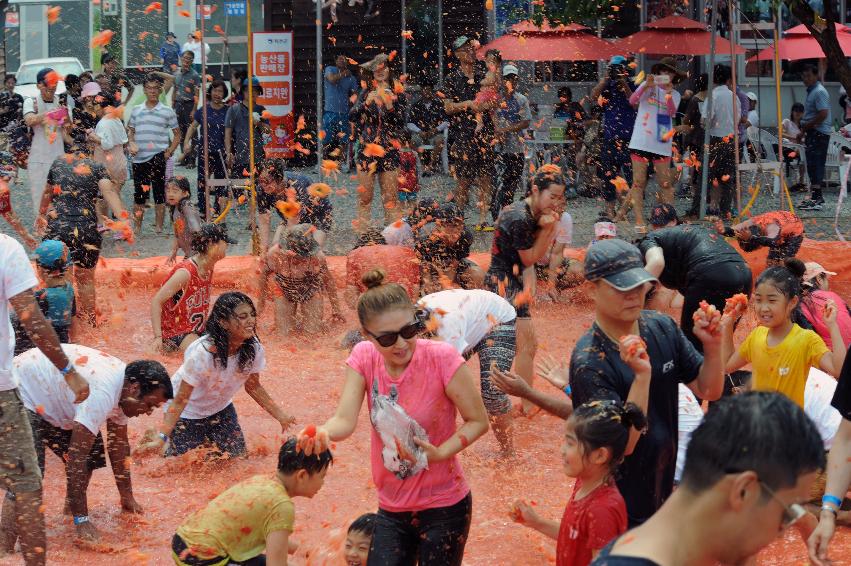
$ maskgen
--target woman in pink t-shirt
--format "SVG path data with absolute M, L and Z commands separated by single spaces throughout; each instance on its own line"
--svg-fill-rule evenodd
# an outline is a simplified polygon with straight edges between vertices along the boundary
M 368 289 L 359 297 L 357 308 L 362 334 L 369 339 L 356 345 L 347 361 L 346 381 L 335 416 L 314 431 L 302 430 L 299 441 L 307 453 L 325 450 L 329 442 L 347 439 L 354 431 L 363 399 L 367 397 L 372 425 L 371 460 L 373 479 L 379 493 L 379 510 L 368 563 L 384 565 L 460 566 L 471 520 L 472 502 L 470 490 L 456 456 L 488 430 L 488 419 L 477 381 L 459 353 L 448 343 L 416 339 L 424 324 L 417 319 L 414 305 L 403 287 L 394 283 L 383 284 L 384 270 L 374 269 L 364 275 L 363 282 Z M 456 413 L 460 413 L 464 423 L 456 430 Z
M 823 319 L 824 307 L 829 300 L 833 300 L 837 308 L 837 321 L 844 343 L 843 348 L 847 348 L 851 342 L 851 312 L 843 299 L 837 294 L 829 290 L 829 276 L 837 273 L 828 271 L 817 262 L 805 262 L 805 270 L 802 280 L 803 297 L 801 301 L 801 309 L 803 314 L 812 325 L 814 330 L 822 337 L 829 348 L 833 348 L 830 332 Z

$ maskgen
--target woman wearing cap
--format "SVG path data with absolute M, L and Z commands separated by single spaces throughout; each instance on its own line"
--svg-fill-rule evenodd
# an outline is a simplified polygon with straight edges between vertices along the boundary
M 624 220 L 631 204 L 635 215 L 636 232 L 646 234 L 646 228 L 643 207 L 649 164 L 653 163 L 656 179 L 661 189 L 661 194 L 658 198 L 664 203 L 672 203 L 674 198 L 673 175 L 670 164 L 672 152 L 672 140 L 674 133 L 673 122 L 680 99 L 680 94 L 672 87 L 686 75 L 677 69 L 676 59 L 666 57 L 652 67 L 651 73 L 630 98 L 630 102 L 638 111 L 629 146 L 633 172 L 633 182 L 629 197 L 618 214 L 618 220 Z
M 796 214 L 786 211 L 771 211 L 753 217 L 730 228 L 723 228 L 723 222 L 719 221 L 716 226 L 720 233 L 728 237 L 735 236 L 742 250 L 746 252 L 751 252 L 762 247 L 769 247 L 767 262 L 768 266 L 782 265 L 786 258 L 795 257 L 804 239 L 804 226 L 802 221 Z
M 836 293 L 829 290 L 829 276 L 837 274 L 827 270 L 817 262 L 806 262 L 804 265 L 806 270 L 802 278 L 802 286 L 803 294 L 801 302 L 801 311 L 812 325 L 814 330 L 823 338 L 828 348 L 833 349 L 832 340 L 828 328 L 823 319 L 824 309 L 827 302 L 833 300 L 837 309 L 837 322 L 846 348 L 851 344 L 851 310 L 846 302 Z
M 323 301 L 322 297 L 323 283 L 327 276 L 327 263 L 320 258 L 320 246 L 312 235 L 314 227 L 308 224 L 299 224 L 288 229 L 285 238 L 285 249 L 275 244 L 267 254 L 261 274 L 258 313 L 262 315 L 268 290 L 269 275 L 273 275 L 277 287 L 273 293 L 275 300 L 275 321 L 278 334 L 284 338 L 295 330 L 300 330 L 307 334 L 313 335 L 319 333 L 323 326 Z M 302 324 L 296 323 L 299 318 Z
M 128 136 L 120 114 L 113 112 L 105 112 L 101 109 L 104 104 L 97 101 L 100 93 L 100 86 L 93 82 L 89 82 L 83 87 L 82 96 L 90 98 L 94 104 L 95 115 L 101 116 L 93 130 L 87 130 L 87 139 L 91 145 L 93 160 L 105 166 L 114 190 L 120 197 L 120 192 L 128 177 L 128 164 L 125 152 Z M 101 204 L 100 214 L 105 213 L 105 206 Z
M 192 248 L 196 253 L 176 265 L 152 300 L 151 307 L 151 322 L 154 333 L 152 348 L 156 352 L 170 353 L 178 351 L 183 352 L 202 334 L 204 329 L 211 295 L 211 282 L 215 264 L 226 256 L 227 245 L 236 242 L 229 238 L 222 225 L 206 224 L 192 238 Z
M 399 139 L 405 124 L 405 113 L 407 101 L 403 86 L 395 79 L 391 71 L 389 56 L 380 54 L 361 66 L 372 73 L 373 78 L 368 87 L 360 95 L 350 111 L 350 120 L 356 124 L 359 146 L 356 159 L 358 172 L 359 190 L 357 231 L 364 231 L 370 222 L 375 180 L 378 176 L 385 225 L 394 222 L 398 217 Z
M 650 220 L 653 230 L 637 244 L 646 261 L 646 269 L 666 287 L 680 292 L 684 297 L 680 325 L 685 335 L 698 350 L 702 351 L 702 344 L 694 332 L 694 321 L 692 316 L 703 299 L 723 312 L 727 299 L 738 293 L 750 295 L 753 283 L 751 270 L 741 254 L 722 238 L 699 225 L 680 224 L 673 205 L 663 204 L 653 208 Z

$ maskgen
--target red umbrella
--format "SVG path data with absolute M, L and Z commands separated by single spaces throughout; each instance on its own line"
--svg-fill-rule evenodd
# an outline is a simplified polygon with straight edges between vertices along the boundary
M 589 28 L 576 24 L 551 26 L 546 21 L 540 27 L 529 21 L 524 21 L 512 26 L 510 33 L 502 36 L 478 49 L 477 54 L 479 58 L 484 58 L 486 51 L 490 49 L 498 49 L 504 60 L 545 61 L 573 61 L 607 59 L 619 53 L 612 43 L 589 33 Z
M 821 59 L 827 58 L 821 47 L 805 26 L 801 24 L 786 31 L 783 39 L 778 41 L 779 57 L 783 60 Z M 836 22 L 836 36 L 843 53 L 847 56 L 851 56 L 851 29 Z M 774 46 L 769 46 L 750 58 L 747 62 L 762 60 L 774 60 Z
M 616 41 L 614 46 L 622 52 L 668 55 L 706 55 L 710 53 L 712 35 L 704 24 L 684 17 L 675 15 L 659 19 L 645 25 L 646 29 Z M 733 48 L 735 54 L 745 54 L 745 49 L 721 37 L 716 35 L 715 42 L 715 53 L 729 54 Z

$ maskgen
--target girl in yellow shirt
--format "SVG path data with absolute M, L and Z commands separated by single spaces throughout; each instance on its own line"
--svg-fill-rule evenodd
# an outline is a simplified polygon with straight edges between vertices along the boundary
M 733 347 L 733 325 L 723 327 L 723 356 L 727 359 L 726 372 L 732 372 L 749 363 L 753 366 L 754 389 L 781 392 L 802 407 L 804 406 L 804 392 L 810 368 L 816 367 L 836 378 L 846 355 L 837 321 L 836 304 L 829 300 L 825 307 L 823 318 L 830 331 L 833 343 L 841 345 L 832 352 L 817 333 L 802 328 L 793 322 L 793 316 L 798 306 L 801 293 L 801 278 L 804 272 L 802 262 L 793 258 L 786 260 L 785 265 L 768 268 L 758 279 L 751 301 L 760 326 L 753 330 L 737 350 Z

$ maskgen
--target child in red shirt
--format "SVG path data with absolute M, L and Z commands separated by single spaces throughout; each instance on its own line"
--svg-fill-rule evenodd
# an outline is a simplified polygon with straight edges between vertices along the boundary
M 593 401 L 577 408 L 566 423 L 562 455 L 565 474 L 576 479 L 572 494 L 560 523 L 540 517 L 534 509 L 522 501 L 515 502 L 510 512 L 513 519 L 557 541 L 556 566 L 587 566 L 608 543 L 627 530 L 627 519 L 625 503 L 613 480 L 614 473 L 623 459 L 632 427 L 642 431 L 646 425 L 646 417 L 634 403 L 619 404 L 613 401 Z

